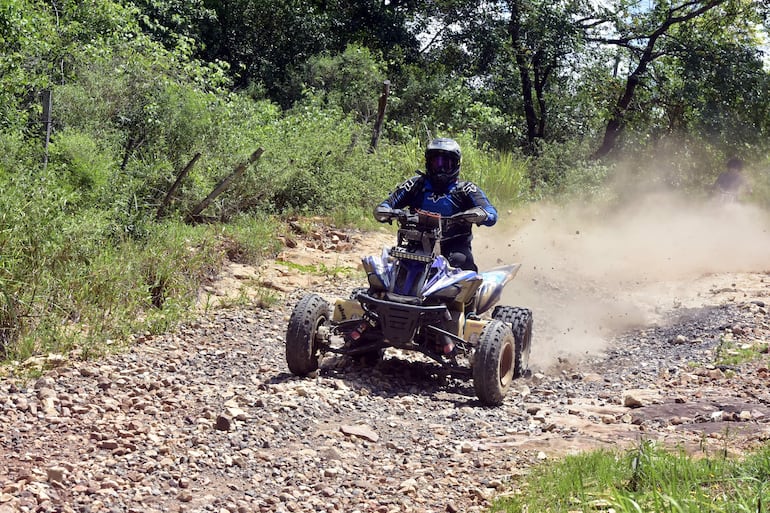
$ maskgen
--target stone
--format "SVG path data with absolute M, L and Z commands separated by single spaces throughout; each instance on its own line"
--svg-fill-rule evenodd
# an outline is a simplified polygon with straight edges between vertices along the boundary
M 660 402 L 662 398 L 659 391 L 650 389 L 630 389 L 625 391 L 624 390 L 622 402 L 623 406 L 631 408 L 636 408 L 658 403 Z
M 63 483 L 65 474 L 67 473 L 67 469 L 61 466 L 53 466 L 55 467 L 50 467 L 46 470 L 47 474 L 47 480 L 50 482 Z
M 344 434 L 368 440 L 372 442 L 376 442 L 379 440 L 379 436 L 373 429 L 368 426 L 362 425 L 343 425 L 339 428 Z
M 233 428 L 232 422 L 232 418 L 226 415 L 218 415 L 214 426 L 216 430 L 223 431 L 229 431 Z

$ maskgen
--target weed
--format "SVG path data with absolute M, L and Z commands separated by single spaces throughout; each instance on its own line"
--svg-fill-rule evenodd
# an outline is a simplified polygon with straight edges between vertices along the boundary
M 298 271 L 302 273 L 320 275 L 330 277 L 347 277 L 355 274 L 358 270 L 345 266 L 334 266 L 330 267 L 323 263 L 317 264 L 302 264 L 278 259 L 276 263 Z
M 765 358 L 768 350 L 768 345 L 765 343 L 740 343 L 736 341 L 730 336 L 722 335 L 716 349 L 715 364 L 719 366 L 728 366 L 735 367 L 745 363 L 757 361 Z
M 595 451 L 572 456 L 537 467 L 519 487 L 525 492 L 504 497 L 495 502 L 492 510 L 512 512 L 532 511 L 553 512 L 613 510 L 619 513 L 656 511 L 676 513 L 759 511 L 770 499 L 770 495 L 765 484 L 770 473 L 770 449 L 764 448 L 741 459 L 730 459 L 723 450 L 718 457 L 691 457 L 681 450 L 675 451 L 666 450 L 650 441 L 642 441 L 635 449 L 626 452 L 610 451 Z

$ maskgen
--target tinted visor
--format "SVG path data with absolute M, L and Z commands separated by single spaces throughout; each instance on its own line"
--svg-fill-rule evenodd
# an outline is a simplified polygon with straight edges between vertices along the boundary
M 429 156 L 427 164 L 428 171 L 433 174 L 450 174 L 453 172 L 455 165 L 454 159 L 448 155 L 442 154 L 433 154 Z

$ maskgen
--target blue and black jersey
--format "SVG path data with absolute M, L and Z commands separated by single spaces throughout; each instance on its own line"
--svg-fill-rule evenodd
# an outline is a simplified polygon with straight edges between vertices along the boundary
M 477 207 L 483 208 L 487 214 L 487 219 L 481 224 L 491 226 L 495 224 L 498 216 L 497 211 L 480 188 L 472 182 L 466 181 L 459 181 L 449 187 L 448 191 L 444 193 L 438 193 L 434 191 L 429 180 L 422 175 L 418 175 L 406 180 L 395 189 L 382 204 L 394 209 L 418 209 L 446 216 L 450 216 Z M 471 235 L 471 225 L 456 225 L 451 233 L 444 234 L 444 239 L 452 239 L 457 238 L 461 235 Z

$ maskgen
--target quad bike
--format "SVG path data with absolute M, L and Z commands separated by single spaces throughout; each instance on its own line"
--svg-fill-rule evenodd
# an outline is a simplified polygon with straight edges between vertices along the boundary
M 289 369 L 295 375 L 304 376 L 318 369 L 320 356 L 325 353 L 349 355 L 365 362 L 376 363 L 388 347 L 420 352 L 440 364 L 449 374 L 466 379 L 472 377 L 476 395 L 483 404 L 496 406 L 502 403 L 513 379 L 527 373 L 532 333 L 532 315 L 530 309 L 496 305 L 490 316 L 488 312 L 500 299 L 503 288 L 518 272 L 520 264 L 500 266 L 483 273 L 452 267 L 441 253 L 440 243 L 443 233 L 454 223 L 476 223 L 478 214 L 472 210 L 448 218 L 422 211 L 413 212 L 394 210 L 392 216 L 399 224 L 396 247 L 384 248 L 382 256 L 368 256 L 361 259 L 368 278 L 368 288 L 354 290 L 349 299 L 337 299 L 332 307 L 320 294 L 307 294 L 296 305 L 290 318 L 286 335 L 286 357 Z

